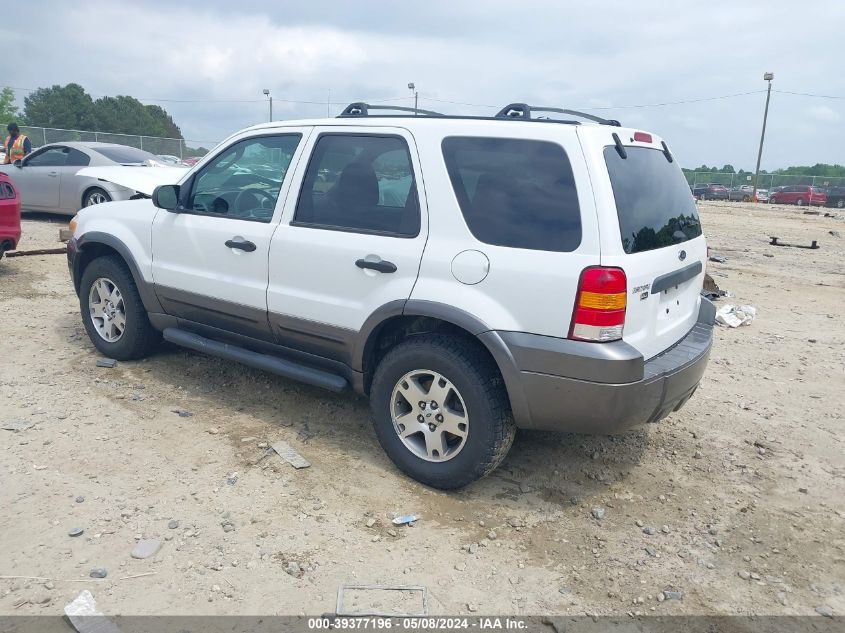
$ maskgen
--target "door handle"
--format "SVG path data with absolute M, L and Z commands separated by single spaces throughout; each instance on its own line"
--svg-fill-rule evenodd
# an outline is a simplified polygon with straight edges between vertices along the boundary
M 48 176 L 53 177 L 54 177 L 58 176 L 58 172 L 54 171 L 50 172 L 48 172 Z
M 358 259 L 355 263 L 358 268 L 365 269 L 370 269 L 385 273 L 393 273 L 397 271 L 397 266 L 393 263 L 385 260 L 371 261 L 364 259 Z
M 256 250 L 256 246 L 253 242 L 245 240 L 241 241 L 241 240 L 228 240 L 224 243 L 226 247 L 234 249 L 238 249 L 247 252 L 252 252 Z

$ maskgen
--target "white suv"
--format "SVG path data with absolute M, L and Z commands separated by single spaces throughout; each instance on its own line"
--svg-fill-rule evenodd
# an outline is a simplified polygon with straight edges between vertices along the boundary
M 250 127 L 224 141 L 174 185 L 158 186 L 150 199 L 108 203 L 80 211 L 67 253 L 85 327 L 98 351 L 123 361 L 147 356 L 160 336 L 176 344 L 337 391 L 350 388 L 370 398 L 377 437 L 394 463 L 413 478 L 439 488 L 459 488 L 492 471 L 506 455 L 517 427 L 607 434 L 665 417 L 692 397 L 704 371 L 712 342 L 713 305 L 700 296 L 707 253 L 696 207 L 678 164 L 660 137 L 572 111 L 511 104 L 495 117 L 446 116 L 423 111 L 386 116 L 367 104 L 353 104 L 337 119 L 277 122 Z M 576 116 L 590 123 L 533 117 L 538 110 Z

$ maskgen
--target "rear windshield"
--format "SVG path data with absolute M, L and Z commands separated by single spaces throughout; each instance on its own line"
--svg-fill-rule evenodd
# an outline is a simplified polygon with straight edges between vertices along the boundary
M 657 249 L 691 240 L 701 235 L 701 228 L 696 206 L 688 184 L 676 162 L 670 163 L 661 150 L 637 147 L 626 147 L 627 158 L 623 159 L 614 146 L 608 146 L 603 150 L 615 198 L 623 248 L 627 254 Z
M 443 140 L 442 148 L 448 173 L 466 223 L 476 239 L 487 244 L 516 248 L 563 252 L 574 251 L 580 244 L 582 231 L 579 204 L 570 162 L 563 148 L 557 144 L 543 141 L 497 138 L 465 137 L 451 137 Z
M 93 150 L 113 161 L 120 164 L 141 164 L 149 160 L 161 162 L 156 156 L 148 152 L 128 146 L 115 146 L 113 147 L 94 147 Z

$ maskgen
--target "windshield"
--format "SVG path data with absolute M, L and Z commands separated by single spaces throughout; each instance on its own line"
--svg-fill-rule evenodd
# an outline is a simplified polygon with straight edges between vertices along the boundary
M 128 146 L 122 146 L 96 147 L 90 148 L 109 159 L 120 164 L 142 164 L 148 161 L 162 162 L 158 157 L 148 152 Z
M 626 147 L 627 158 L 623 159 L 614 146 L 608 146 L 603 150 L 616 203 L 622 244 L 626 253 L 634 253 L 657 249 L 691 240 L 701 235 L 701 228 L 695 203 L 686 180 L 676 162 L 670 163 L 661 150 L 638 147 Z

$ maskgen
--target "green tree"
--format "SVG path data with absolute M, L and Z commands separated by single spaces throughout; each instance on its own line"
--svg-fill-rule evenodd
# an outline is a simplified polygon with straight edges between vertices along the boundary
M 20 115 L 15 104 L 15 96 L 14 92 L 11 88 L 5 87 L 0 92 L 0 122 L 5 128 L 5 125 L 18 119 Z
M 24 118 L 27 125 L 46 127 L 83 130 L 92 130 L 94 125 L 93 106 L 93 100 L 79 84 L 71 83 L 64 86 L 54 85 L 48 88 L 39 88 L 24 99 Z

